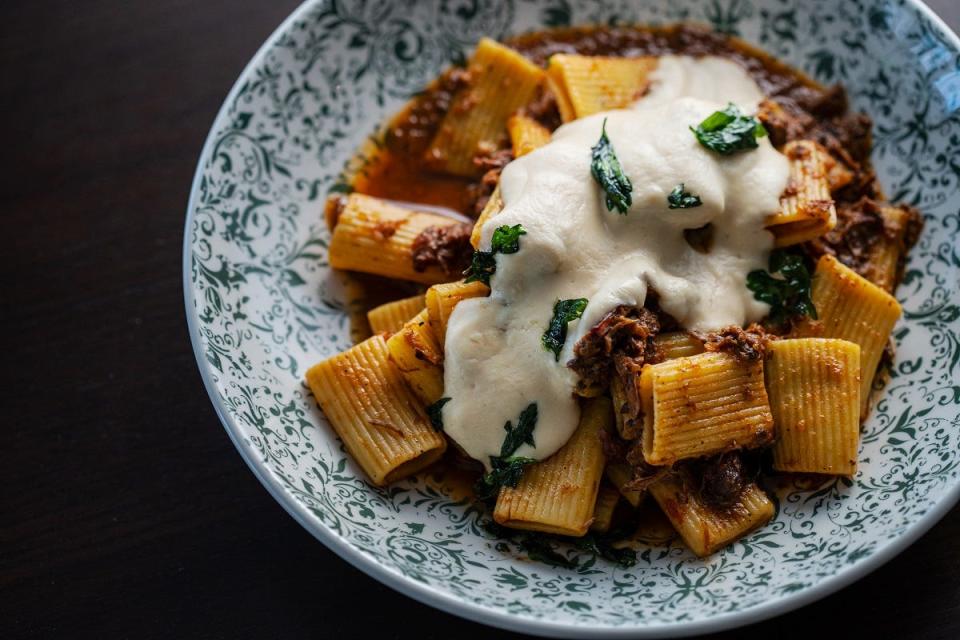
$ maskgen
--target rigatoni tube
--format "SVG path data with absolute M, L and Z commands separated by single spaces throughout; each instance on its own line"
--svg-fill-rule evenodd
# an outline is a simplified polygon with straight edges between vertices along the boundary
M 390 361 L 387 346 L 382 336 L 374 336 L 348 350 L 318 364 L 307 371 L 306 380 L 326 417 L 343 442 L 348 452 L 374 483 L 381 486 L 414 473 L 439 459 L 446 448 L 446 438 L 431 427 L 421 402 L 407 387 L 395 365 Z
M 422 294 L 382 304 L 370 310 L 367 314 L 368 322 L 373 333 L 384 333 L 391 334 L 401 329 L 404 324 L 425 308 L 425 296 Z
M 584 402 L 579 425 L 570 440 L 550 458 L 531 465 L 525 470 L 518 486 L 501 488 L 494 512 L 494 519 L 502 526 L 572 536 L 583 536 L 593 521 L 594 510 L 605 461 L 599 435 L 600 430 L 612 428 L 613 417 L 610 401 L 606 398 L 596 398 Z
M 893 296 L 842 264 L 834 256 L 826 255 L 820 258 L 812 281 L 811 298 L 818 313 L 818 321 L 801 324 L 795 333 L 800 337 L 821 337 L 845 340 L 858 344 L 860 348 L 860 407 L 861 419 L 866 416 L 869 405 L 869 396 L 876 371 L 893 329 L 901 313 L 901 307 Z
M 360 194 L 351 194 L 346 200 L 333 228 L 328 257 L 332 268 L 356 271 L 427 284 L 449 281 L 452 276 L 434 264 L 419 271 L 414 268 L 414 247 L 416 238 L 429 227 L 451 227 L 462 223 L 451 218 L 431 213 L 415 211 L 400 207 L 380 199 Z
M 682 459 L 706 456 L 732 449 L 765 446 L 773 439 L 773 421 L 764 384 L 762 360 L 745 361 L 725 353 L 704 353 L 699 355 L 675 359 L 644 367 L 640 377 L 640 394 L 644 417 L 644 428 L 642 442 L 644 458 L 651 465 L 669 465 Z
M 722 509 L 710 506 L 700 497 L 694 487 L 685 482 L 682 476 L 670 475 L 650 487 L 650 492 L 688 547 L 698 556 L 705 557 L 724 547 L 770 520 L 775 512 L 773 504 L 762 490 L 754 483 L 747 484 L 733 505 Z
M 782 471 L 845 475 L 852 476 L 856 469 L 859 436 L 860 390 L 860 347 L 848 341 L 833 339 L 806 338 L 774 341 L 769 345 L 765 371 L 768 393 L 775 423 L 777 438 L 773 451 L 773 467 Z
M 439 400 L 443 392 L 443 354 L 441 345 L 437 341 L 430 323 L 428 311 L 424 309 L 410 320 L 386 341 L 391 359 L 410 388 L 427 407 Z

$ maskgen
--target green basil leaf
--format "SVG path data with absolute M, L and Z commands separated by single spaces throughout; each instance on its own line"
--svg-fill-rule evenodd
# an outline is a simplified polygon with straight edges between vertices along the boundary
M 504 429 L 507 433 L 501 448 L 500 457 L 504 459 L 509 458 L 524 444 L 535 446 L 533 435 L 533 431 L 536 425 L 538 414 L 538 408 L 536 403 L 530 403 L 521 413 L 516 427 L 514 428 L 510 420 L 504 425 Z
M 679 183 L 670 193 L 667 198 L 669 209 L 680 209 L 697 207 L 703 205 L 700 197 L 685 190 L 684 183 Z
M 437 431 L 442 431 L 443 427 L 442 416 L 442 407 L 452 399 L 448 397 L 443 397 L 438 400 L 427 407 L 426 411 L 432 426 Z
M 593 177 L 605 193 L 606 210 L 611 211 L 615 209 L 624 216 L 632 202 L 632 183 L 623 171 L 614 149 L 605 131 L 606 120 L 604 118 L 600 140 L 592 149 L 591 173 Z
M 527 233 L 520 224 L 512 226 L 503 225 L 497 228 L 492 236 L 491 245 L 492 252 L 497 253 L 509 254 L 516 253 L 519 249 L 519 237 Z
M 489 286 L 490 282 L 490 277 L 495 273 L 496 265 L 495 254 L 490 251 L 478 251 L 473 253 L 469 267 L 464 272 L 465 282 L 470 282 L 479 281 Z
M 576 319 L 580 318 L 588 303 L 586 298 L 559 300 L 554 305 L 552 318 L 547 329 L 542 336 L 542 343 L 545 348 L 555 354 L 555 361 L 559 361 L 560 353 L 566 340 L 568 323 Z
M 496 271 L 496 261 L 495 257 L 497 253 L 508 254 L 516 253 L 519 249 L 519 237 L 527 233 L 520 224 L 512 226 L 502 225 L 495 230 L 491 240 L 491 251 L 474 251 L 470 265 L 464 272 L 465 282 L 479 281 L 489 286 L 491 277 Z
M 751 271 L 747 276 L 746 287 L 753 292 L 754 298 L 771 306 L 769 320 L 772 324 L 780 325 L 795 317 L 807 315 L 816 320 L 817 312 L 811 298 L 811 275 L 805 264 L 802 256 L 785 250 L 776 250 L 771 253 L 768 265 L 769 271 L 757 270 Z
M 729 155 L 742 150 L 754 149 L 758 147 L 757 138 L 767 135 L 766 130 L 756 117 L 742 114 L 736 105 L 730 103 L 724 110 L 715 112 L 702 121 L 696 128 L 689 127 L 703 147 L 724 155 Z

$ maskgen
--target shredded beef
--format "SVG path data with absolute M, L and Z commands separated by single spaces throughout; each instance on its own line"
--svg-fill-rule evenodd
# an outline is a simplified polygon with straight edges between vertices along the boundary
M 453 68 L 446 72 L 437 80 L 436 85 L 416 98 L 401 120 L 390 127 L 385 139 L 388 148 L 392 151 L 412 156 L 423 153 L 429 145 L 448 110 L 455 94 L 469 83 L 469 73 L 461 68 Z
M 922 216 L 916 209 L 907 205 L 891 205 L 866 196 L 853 203 L 845 203 L 837 207 L 837 224 L 834 229 L 819 238 L 809 241 L 805 246 L 808 253 L 815 258 L 828 253 L 864 277 L 892 289 L 902 271 L 902 263 L 908 251 L 916 241 L 923 226 Z M 896 242 L 900 260 L 896 272 L 891 279 L 885 265 L 875 263 L 878 252 L 882 254 L 882 246 L 890 242 Z
M 788 94 L 761 102 L 758 116 L 770 135 L 771 142 L 778 148 L 791 140 L 811 139 L 823 146 L 837 165 L 831 172 L 831 186 L 836 187 L 832 196 L 839 202 L 853 202 L 864 196 L 879 197 L 880 191 L 869 157 L 872 146 L 872 120 L 866 114 L 848 112 L 848 100 L 844 88 L 837 85 L 823 91 L 810 87 L 795 87 Z
M 763 359 L 767 345 L 773 337 L 761 326 L 754 323 L 746 329 L 733 325 L 716 332 L 712 332 L 700 337 L 704 342 L 705 350 L 711 352 L 727 352 L 742 361 L 754 361 Z
M 757 116 L 763 124 L 769 135 L 772 144 L 778 148 L 790 141 L 802 138 L 805 131 L 813 125 L 812 117 L 802 111 L 796 110 L 790 113 L 778 103 L 769 99 L 765 99 L 760 103 Z
M 615 434 L 606 429 L 601 429 L 598 433 L 605 459 L 608 463 L 625 462 L 627 457 L 628 444 Z
M 452 225 L 427 227 L 413 240 L 412 251 L 413 268 L 416 272 L 421 272 L 432 266 L 439 266 L 447 275 L 454 276 L 460 274 L 468 265 L 473 251 L 469 241 L 472 229 L 472 225 L 468 223 L 457 223 Z
M 660 330 L 660 323 L 656 314 L 646 309 L 627 306 L 619 306 L 608 314 L 574 345 L 574 359 L 567 365 L 579 375 L 582 386 L 606 388 L 614 371 L 626 375 L 637 372 L 647 360 L 656 357 L 656 349 L 652 340 Z
M 549 89 L 542 85 L 533 101 L 520 111 L 521 113 L 537 121 L 550 131 L 552 131 L 559 127 L 562 123 L 555 95 Z
M 509 148 L 497 148 L 492 145 L 490 147 L 482 150 L 473 158 L 473 164 L 485 172 L 478 183 L 471 185 L 470 190 L 470 195 L 473 200 L 472 212 L 475 217 L 480 215 L 488 202 L 499 181 L 500 175 L 503 169 L 513 158 L 513 151 Z
M 377 241 L 384 241 L 393 236 L 404 222 L 404 220 L 391 220 L 389 221 L 379 221 L 375 223 L 372 232 L 372 234 Z
M 740 454 L 735 451 L 731 451 L 698 463 L 694 466 L 699 473 L 699 482 L 698 493 L 704 504 L 715 509 L 724 510 L 734 506 L 743 492 L 746 483 L 746 479 Z
M 900 257 L 901 261 L 905 259 L 907 251 L 913 247 L 918 240 L 924 226 L 924 219 L 919 210 L 911 206 L 902 204 L 897 206 L 907 213 L 906 229 L 903 240 L 904 247 Z
M 633 472 L 631 480 L 626 483 L 623 488 L 627 490 L 645 490 L 651 485 L 665 476 L 670 472 L 670 468 L 666 466 L 655 466 L 648 464 L 643 456 L 641 440 L 636 440 L 633 445 L 627 453 L 626 460 Z
M 852 204 L 846 204 L 837 208 L 837 225 L 825 235 L 810 242 L 811 251 L 818 256 L 827 253 L 834 256 L 843 263 L 863 275 L 864 269 L 869 261 L 872 249 L 884 238 L 884 225 L 880 203 L 870 198 L 865 197 Z

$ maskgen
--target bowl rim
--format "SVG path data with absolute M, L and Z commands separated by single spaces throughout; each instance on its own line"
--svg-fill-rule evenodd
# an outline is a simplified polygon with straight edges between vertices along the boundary
M 185 312 L 189 336 L 199 372 L 211 403 L 228 436 L 252 473 L 291 517 L 329 549 L 356 568 L 397 592 L 429 606 L 469 620 L 503 629 L 545 637 L 570 638 L 674 638 L 721 631 L 752 624 L 795 610 L 821 599 L 857 581 L 885 564 L 919 539 L 960 501 L 960 482 L 956 482 L 940 500 L 899 536 L 865 558 L 845 567 L 819 583 L 799 591 L 782 595 L 750 608 L 696 621 L 660 623 L 638 626 L 606 626 L 594 624 L 570 624 L 512 614 L 464 600 L 438 588 L 421 583 L 388 566 L 381 564 L 353 546 L 313 516 L 302 502 L 295 499 L 253 454 L 253 449 L 244 444 L 241 430 L 220 400 L 209 362 L 205 358 L 198 328 L 191 277 L 191 231 L 204 164 L 213 147 L 216 122 L 223 120 L 239 92 L 243 80 L 266 56 L 281 36 L 314 7 L 329 0 L 304 0 L 273 31 L 243 68 L 215 116 L 200 153 L 190 189 L 184 226 L 182 262 L 182 276 Z M 950 46 L 960 53 L 960 38 L 923 0 L 906 0 L 906 5 L 913 8 L 942 33 Z

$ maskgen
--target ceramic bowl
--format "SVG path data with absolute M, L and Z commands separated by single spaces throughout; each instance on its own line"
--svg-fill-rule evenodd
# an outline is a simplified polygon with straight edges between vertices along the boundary
M 226 99 L 200 157 L 187 212 L 183 266 L 187 317 L 199 367 L 212 401 L 238 451 L 271 494 L 312 534 L 354 565 L 404 594 L 456 614 L 499 627 L 552 636 L 629 637 L 693 634 L 749 623 L 808 603 L 854 581 L 906 548 L 957 502 L 960 487 L 960 42 L 925 6 L 909 0 L 698 0 L 573 2 L 568 0 L 370 1 L 309 1 L 291 14 L 253 58 Z M 663 23 L 693 20 L 742 37 L 826 83 L 844 82 L 855 105 L 875 118 L 875 164 L 890 196 L 922 208 L 927 224 L 897 294 L 905 312 L 894 333 L 899 353 L 891 378 L 863 433 L 858 474 L 813 488 L 790 484 L 777 493 L 777 514 L 771 524 L 708 559 L 699 560 L 678 543 L 641 549 L 637 565 L 628 569 L 597 561 L 569 571 L 531 562 L 516 547 L 493 538 L 481 525 L 489 516 L 462 495 L 452 494 L 422 477 L 379 490 L 366 482 L 325 420 L 302 380 L 307 367 L 350 346 L 344 298 L 328 268 L 322 206 L 326 194 L 336 187 L 345 162 L 381 122 L 453 60 L 464 56 L 478 39 L 570 24 Z

